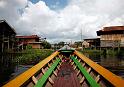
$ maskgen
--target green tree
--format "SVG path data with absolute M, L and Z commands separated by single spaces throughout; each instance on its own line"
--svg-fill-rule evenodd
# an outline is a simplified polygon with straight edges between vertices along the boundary
M 61 41 L 63 42 L 59 42 L 58 45 L 59 47 L 63 47 L 65 43 L 66 42 Z
M 27 45 L 26 48 L 28 49 L 32 49 L 32 46 L 31 45 Z
M 73 43 L 77 46 L 75 47 L 81 47 L 82 46 L 82 42 L 80 41 Z
M 44 49 L 50 49 L 51 48 L 51 44 L 49 42 L 45 41 L 42 43 Z

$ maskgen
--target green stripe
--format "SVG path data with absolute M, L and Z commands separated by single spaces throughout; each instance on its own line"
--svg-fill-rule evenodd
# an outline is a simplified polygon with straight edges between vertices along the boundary
M 52 65 L 46 72 L 38 81 L 36 85 L 33 87 L 43 87 L 43 86 L 49 77 L 57 66 L 60 61 L 60 58 L 57 58 L 56 60 Z
M 78 62 L 78 61 L 73 55 L 71 58 L 75 63 L 77 67 L 78 65 L 78 67 L 87 80 L 91 87 L 100 87 L 100 86 L 91 76 L 86 70 L 84 67 L 83 68 L 80 62 Z

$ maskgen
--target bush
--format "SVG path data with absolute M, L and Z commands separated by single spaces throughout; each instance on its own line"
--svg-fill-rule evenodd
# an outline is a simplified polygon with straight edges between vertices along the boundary
M 24 50 L 24 51 L 20 53 L 16 53 L 16 57 L 14 61 L 19 63 L 20 64 L 35 64 L 44 59 L 50 55 L 51 55 L 51 54 L 53 51 L 49 49 L 41 49 L 43 50 L 39 49 L 26 49 L 28 50 Z
M 26 49 L 27 48 L 28 49 L 32 49 L 32 46 L 31 45 L 27 45 Z

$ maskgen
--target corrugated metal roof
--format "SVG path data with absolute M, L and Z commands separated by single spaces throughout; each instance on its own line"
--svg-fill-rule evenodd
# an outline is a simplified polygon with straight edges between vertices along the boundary
M 101 30 L 97 31 L 97 34 L 98 36 L 108 34 L 124 34 L 124 26 L 111 26 L 109 27 L 105 27 Z

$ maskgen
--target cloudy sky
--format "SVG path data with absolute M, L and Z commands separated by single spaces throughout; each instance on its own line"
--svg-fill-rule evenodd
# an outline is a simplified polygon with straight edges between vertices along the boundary
M 93 38 L 97 36 L 95 31 L 102 29 L 102 27 L 107 26 L 111 26 L 124 25 L 124 9 L 123 11 L 124 5 L 124 0 L 0 0 L 0 19 L 4 19 L 13 27 L 14 27 L 18 35 L 25 35 L 36 34 L 42 37 L 46 37 L 48 41 L 53 43 L 61 41 L 77 41 L 81 39 L 81 29 L 82 31 L 82 37 L 85 38 Z

